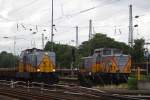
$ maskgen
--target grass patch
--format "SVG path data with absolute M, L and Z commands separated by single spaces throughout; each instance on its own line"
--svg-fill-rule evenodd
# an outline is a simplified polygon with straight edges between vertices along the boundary
M 134 77 L 128 77 L 128 89 L 134 90 L 137 89 L 137 79 Z
M 94 88 L 103 89 L 128 89 L 128 84 L 126 83 L 122 83 L 124 84 L 114 85 L 115 84 L 102 86 L 100 85 L 98 85 Z

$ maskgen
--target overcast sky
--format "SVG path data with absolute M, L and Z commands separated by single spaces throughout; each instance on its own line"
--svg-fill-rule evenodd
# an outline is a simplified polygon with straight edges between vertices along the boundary
M 110 37 L 115 38 L 115 40 L 127 43 L 128 39 L 129 8 L 129 4 L 133 4 L 133 17 L 137 15 L 140 16 L 138 19 L 133 18 L 133 23 L 139 25 L 139 27 L 134 29 L 134 39 L 139 38 L 145 38 L 146 40 L 150 39 L 149 37 L 150 25 L 150 0 L 54 0 L 54 22 L 55 26 L 54 33 L 54 41 L 58 43 L 58 42 L 68 44 L 75 45 L 75 43 L 70 41 L 75 39 L 75 26 L 79 26 L 79 43 L 88 40 L 89 23 L 89 19 L 92 19 L 93 23 L 93 34 L 97 33 L 101 33 L 106 34 Z M 15 50 L 17 54 L 22 50 L 28 48 L 34 47 L 41 48 L 42 44 L 41 41 L 41 34 L 44 33 L 45 37 L 48 37 L 46 41 L 50 40 L 51 22 L 51 0 L 0 0 L 0 40 L 1 38 L 0 47 L 0 51 L 14 52 L 14 37 L 16 41 Z M 31 33 L 36 32 L 36 35 Z M 16 28 L 18 23 L 18 29 Z M 2 38 L 7 37 L 9 38 Z M 37 29 L 36 27 L 37 24 Z

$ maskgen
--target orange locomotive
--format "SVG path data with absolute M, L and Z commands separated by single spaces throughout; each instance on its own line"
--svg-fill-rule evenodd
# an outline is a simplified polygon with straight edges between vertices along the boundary
M 18 69 L 18 71 L 16 75 L 17 79 L 29 80 L 38 81 L 43 81 L 49 83 L 53 83 L 53 82 L 57 83 L 58 81 L 58 77 L 55 71 L 55 52 L 51 52 L 42 50 L 40 49 L 35 48 L 31 49 L 27 49 L 23 51 L 22 52 L 20 56 L 19 64 Z
M 78 79 L 79 77 L 80 82 L 86 81 L 86 82 L 99 83 L 106 84 L 111 83 L 115 83 L 117 84 L 121 82 L 126 82 L 128 76 L 131 71 L 130 69 L 131 67 L 131 59 L 130 55 L 126 55 L 122 53 L 122 51 L 118 49 L 106 48 L 99 48 L 101 49 L 96 49 L 94 50 L 94 54 L 92 56 L 86 57 L 81 58 L 80 69 Z

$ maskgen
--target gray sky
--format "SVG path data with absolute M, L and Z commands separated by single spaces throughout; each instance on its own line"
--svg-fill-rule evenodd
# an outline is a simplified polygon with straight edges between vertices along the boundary
M 149 29 L 150 21 L 150 0 L 54 0 L 54 23 L 56 26 L 54 32 L 54 41 L 67 44 L 76 45 L 70 40 L 75 40 L 75 26 L 79 26 L 79 43 L 84 42 L 82 41 L 88 40 L 88 31 L 89 19 L 92 19 L 94 28 L 93 33 L 104 33 L 118 41 L 125 42 L 127 43 L 128 39 L 128 28 L 129 4 L 133 4 L 133 17 L 137 15 L 141 16 L 137 19 L 134 19 L 133 23 L 139 25 L 139 27 L 134 29 L 134 39 L 144 37 L 142 38 L 149 39 L 149 35 L 150 27 Z M 4 50 L 9 52 L 13 52 L 14 44 L 14 37 L 16 42 L 15 49 L 17 54 L 23 49 L 30 48 L 34 46 L 40 49 L 42 44 L 41 41 L 41 34 L 44 33 L 44 35 L 50 39 L 51 21 L 51 0 L 0 0 L 0 36 L 1 40 L 0 45 L 0 51 Z M 37 34 L 31 34 L 36 31 L 36 24 L 38 28 Z M 2 38 L 7 35 L 10 38 Z M 18 25 L 18 31 L 17 28 L 17 23 Z M 47 41 L 49 40 L 45 40 L 45 42 Z M 32 29 L 32 31 L 29 30 Z

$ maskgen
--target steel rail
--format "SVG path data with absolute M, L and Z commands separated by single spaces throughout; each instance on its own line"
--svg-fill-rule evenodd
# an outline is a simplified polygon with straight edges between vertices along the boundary
M 32 99 L 39 100 L 75 100 L 111 100 L 137 100 L 146 99 L 150 99 L 150 97 L 138 97 L 126 95 L 122 95 L 110 93 L 106 91 L 102 91 L 95 89 L 78 86 L 72 86 L 56 84 L 51 85 L 49 84 L 34 82 L 14 81 L 16 82 L 10 81 L 6 81 L 2 80 L 4 81 L 0 81 L 0 85 L 3 87 L 0 87 L 0 94 L 23 99 L 28 100 Z

